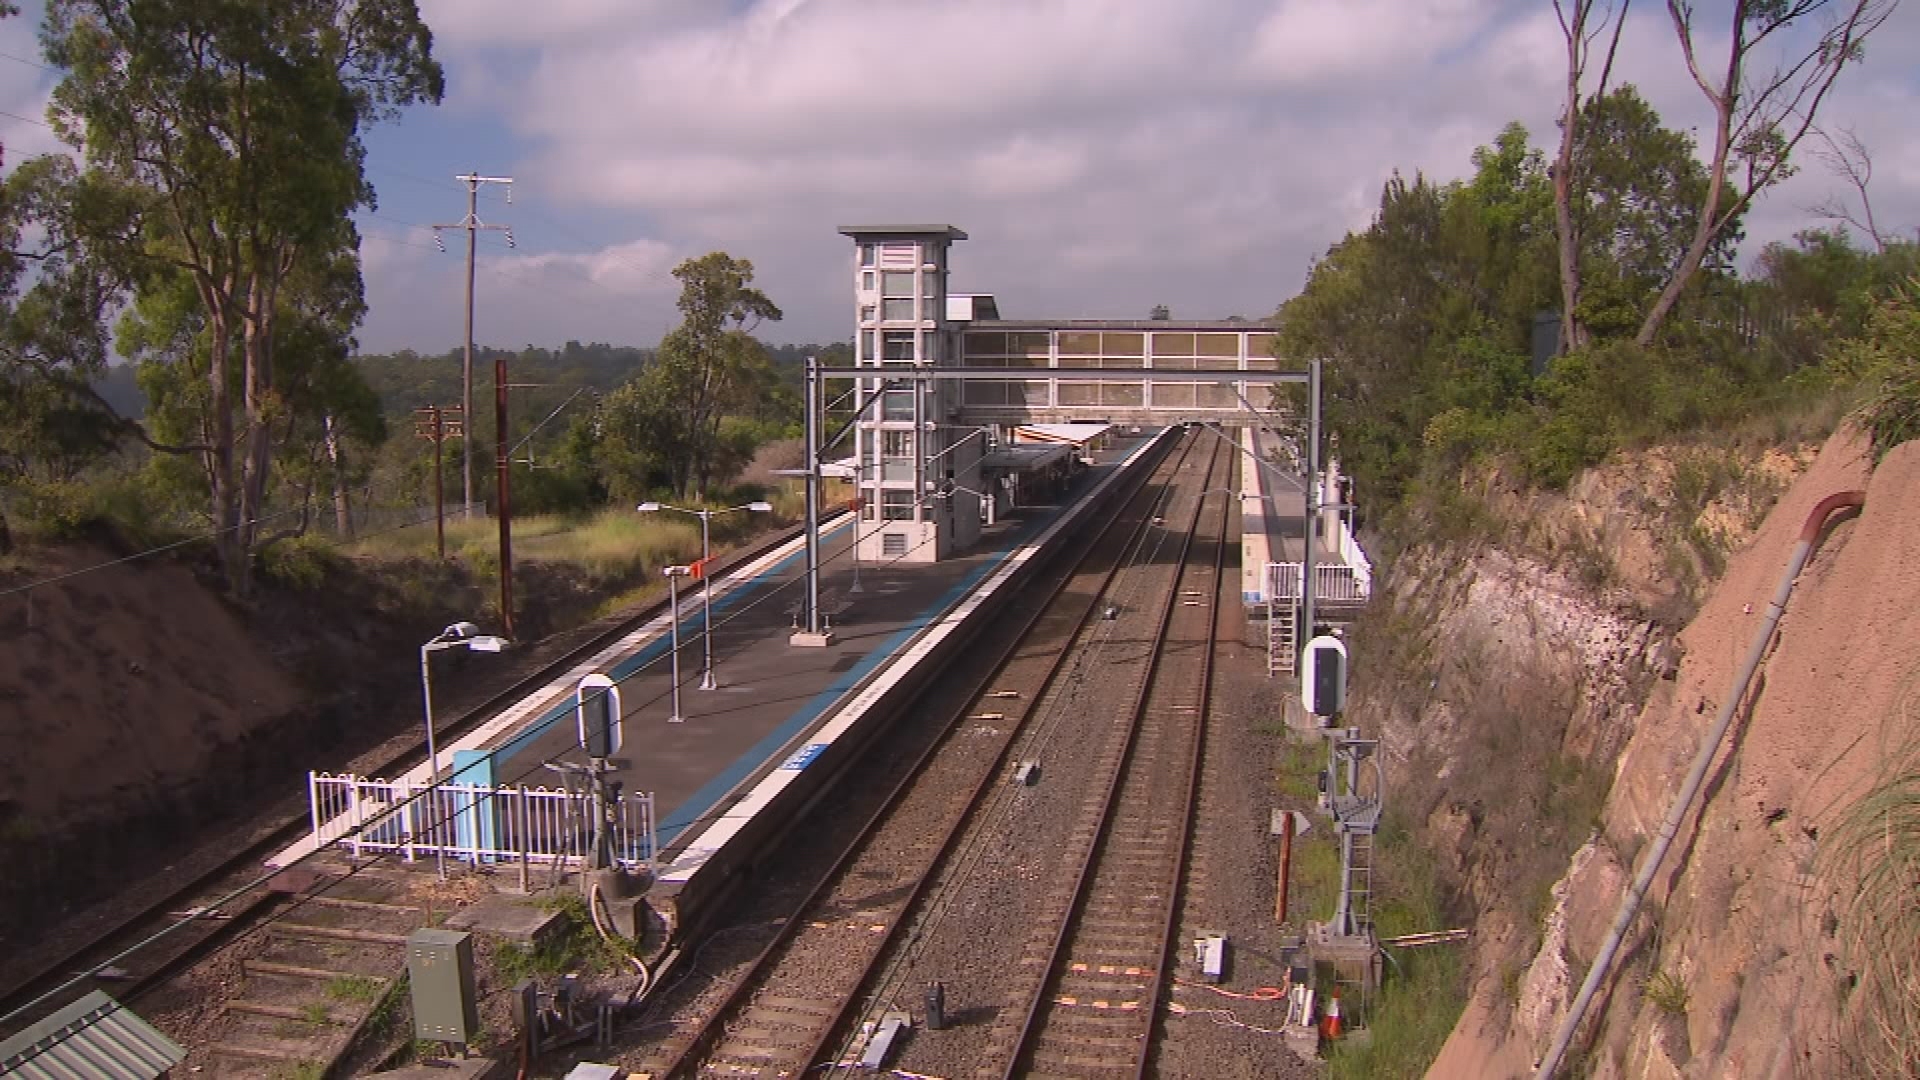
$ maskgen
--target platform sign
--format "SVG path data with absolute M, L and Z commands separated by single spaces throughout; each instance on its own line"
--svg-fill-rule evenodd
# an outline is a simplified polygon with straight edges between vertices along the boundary
M 795 752 L 778 767 L 781 771 L 799 771 L 804 769 L 816 759 L 827 747 L 827 743 L 810 744 Z
M 604 759 L 620 751 L 623 741 L 622 713 L 617 685 L 610 677 L 598 673 L 585 676 L 576 690 L 576 714 L 579 745 L 591 758 Z

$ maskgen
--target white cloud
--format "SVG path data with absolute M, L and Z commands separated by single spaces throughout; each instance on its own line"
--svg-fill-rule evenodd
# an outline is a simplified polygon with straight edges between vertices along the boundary
M 973 234 L 957 251 L 955 287 L 1000 293 L 1003 311 L 1032 316 L 1137 314 L 1158 301 L 1193 316 L 1267 313 L 1299 287 L 1311 258 L 1370 217 L 1391 171 L 1449 179 L 1467 174 L 1472 151 L 1517 119 L 1550 148 L 1563 75 L 1560 30 L 1544 0 L 539 0 L 420 0 L 451 81 L 447 107 L 410 112 L 402 134 L 455 160 L 370 161 L 437 178 L 479 163 L 521 179 L 521 207 L 490 206 L 535 254 L 483 248 L 479 333 L 512 344 L 591 337 L 647 342 L 674 322 L 672 263 L 717 248 L 754 261 L 767 292 L 790 313 L 774 337 L 838 339 L 851 332 L 841 223 L 889 219 L 950 221 Z M 1906 4 L 1870 45 L 1867 67 L 1849 74 L 1825 113 L 1833 126 L 1854 125 L 1876 153 L 1875 212 L 1888 227 L 1920 225 L 1920 152 L 1908 135 L 1920 98 L 1920 4 Z M 464 272 L 458 255 L 436 256 L 425 233 L 368 238 L 369 347 L 441 347 L 457 333 Z M 1710 117 L 1684 69 L 1662 4 L 1634 5 L 1614 79 L 1634 82 L 1673 127 L 1704 129 Z M 1805 209 L 1845 187 L 1809 159 L 1800 175 L 1756 205 L 1748 219 L 1749 251 L 1811 223 Z M 33 56 L 30 23 L 0 23 L 10 50 Z M 578 230 L 547 238 L 528 208 L 536 205 Z M 446 207 L 407 208 L 394 188 L 397 217 L 447 221 Z M 0 69 L 0 100 L 13 79 L 29 87 L 37 71 Z

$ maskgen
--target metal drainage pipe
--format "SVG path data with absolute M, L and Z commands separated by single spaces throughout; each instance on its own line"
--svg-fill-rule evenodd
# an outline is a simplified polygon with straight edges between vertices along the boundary
M 1866 493 L 1857 490 L 1832 494 L 1817 504 L 1808 517 L 1731 690 L 1719 709 L 1715 722 L 1703 738 L 1691 768 L 1622 902 L 1608 935 L 1590 967 L 1569 1011 L 1557 1030 L 1552 1045 L 1537 1067 L 1535 1080 L 1551 1080 L 1570 1047 L 1577 1030 L 1612 965 L 1652 881 L 1676 837 L 1690 805 L 1698 793 L 1753 676 L 1761 662 L 1798 577 L 1809 558 L 1829 517 L 1838 510 L 1862 507 Z

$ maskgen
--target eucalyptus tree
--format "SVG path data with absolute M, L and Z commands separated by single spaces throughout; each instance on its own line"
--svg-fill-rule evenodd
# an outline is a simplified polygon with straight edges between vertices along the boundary
M 1642 346 L 1652 344 L 1681 295 L 1758 194 L 1793 176 L 1792 153 L 1816 125 L 1820 111 L 1844 71 L 1864 59 L 1864 42 L 1894 13 L 1899 0 L 1735 0 L 1727 16 L 1724 52 L 1717 55 L 1720 38 L 1697 39 L 1698 15 L 1691 0 L 1667 0 L 1667 8 L 1688 71 L 1713 113 L 1706 187 L 1700 198 L 1689 242 L 1641 322 L 1635 341 Z M 1755 68 L 1761 48 L 1784 42 L 1781 62 L 1770 70 Z
M 164 333 L 139 332 L 148 357 L 198 377 L 203 389 L 178 400 L 196 412 L 191 428 L 207 481 L 211 524 L 230 587 L 245 594 L 272 473 L 276 431 L 286 424 L 290 387 L 277 350 L 288 318 L 304 319 L 297 281 L 346 260 L 353 263 L 348 310 L 358 311 L 357 237 L 348 215 L 374 202 L 365 174 L 363 132 L 409 104 L 439 102 L 445 82 L 414 0 L 49 0 L 41 38 L 46 57 L 65 72 L 48 109 L 54 128 L 83 158 L 81 182 L 121 196 L 97 213 L 77 206 L 74 228 L 83 245 L 114 266 L 148 305 L 139 318 L 164 314 Z M 152 306 L 160 296 L 184 300 L 170 313 Z
M 604 457 L 613 491 L 623 496 L 664 485 L 683 498 L 704 494 L 709 484 L 738 470 L 753 453 L 753 427 L 741 423 L 780 409 L 789 398 L 763 347 L 751 334 L 761 320 L 779 320 L 783 312 L 753 283 L 753 263 L 718 251 L 683 261 L 672 272 L 683 283 L 678 305 L 683 321 L 663 338 L 656 357 L 638 376 L 609 395 L 605 405 Z

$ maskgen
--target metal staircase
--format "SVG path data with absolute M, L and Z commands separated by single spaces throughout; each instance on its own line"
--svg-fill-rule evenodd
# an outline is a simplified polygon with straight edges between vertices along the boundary
M 1269 592 L 1268 637 L 1268 673 L 1270 677 L 1282 673 L 1290 675 L 1296 673 L 1297 657 L 1297 609 L 1292 598 L 1274 599 Z

